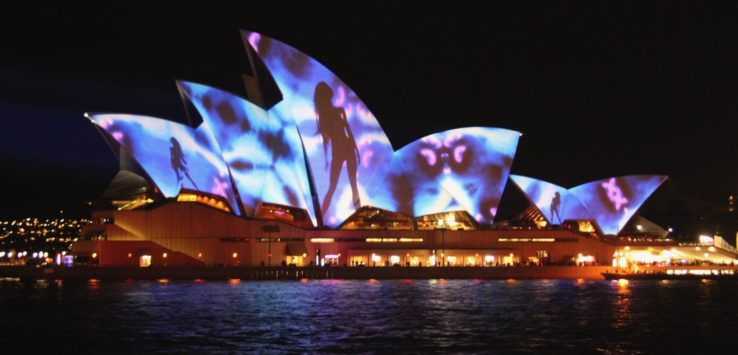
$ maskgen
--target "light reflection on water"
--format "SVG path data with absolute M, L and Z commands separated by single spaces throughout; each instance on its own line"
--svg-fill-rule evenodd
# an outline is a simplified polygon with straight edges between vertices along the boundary
M 16 280 L 0 281 L 0 327 L 4 346 L 33 344 L 34 352 L 68 350 L 97 353 L 180 352 L 203 353 L 238 351 L 280 352 L 413 351 L 485 352 L 489 351 L 632 352 L 698 351 L 730 345 L 738 327 L 738 283 L 727 281 L 657 281 L 517 280 L 316 280 L 260 282 L 233 279 L 225 281 L 135 281 L 113 282 L 94 280 L 83 282 L 42 281 L 23 283 Z

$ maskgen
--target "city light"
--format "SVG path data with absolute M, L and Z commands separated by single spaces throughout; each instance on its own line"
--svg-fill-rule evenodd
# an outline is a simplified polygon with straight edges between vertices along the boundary
M 310 241 L 312 243 L 331 243 L 335 242 L 335 239 L 333 238 L 311 238 Z
M 381 257 L 380 256 L 373 253 L 372 252 L 371 260 L 376 263 L 376 262 L 380 262 L 381 261 Z
M 578 264 L 593 263 L 595 260 L 594 256 L 590 255 L 584 255 L 581 253 L 580 253 L 577 255 L 576 262 Z

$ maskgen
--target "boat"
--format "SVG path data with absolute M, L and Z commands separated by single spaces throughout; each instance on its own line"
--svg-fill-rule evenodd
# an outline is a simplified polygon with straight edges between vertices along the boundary
M 738 280 L 738 274 L 714 273 L 697 274 L 689 273 L 673 273 L 659 272 L 637 273 L 615 272 L 606 272 L 601 274 L 607 280 L 616 280 L 620 279 L 635 280 L 701 280 L 705 279 L 714 280 Z

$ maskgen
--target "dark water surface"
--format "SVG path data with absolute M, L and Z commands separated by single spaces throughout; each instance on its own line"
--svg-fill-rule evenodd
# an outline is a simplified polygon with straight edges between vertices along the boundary
M 738 332 L 738 283 L 731 281 L 632 281 L 628 284 L 606 281 L 542 280 L 525 281 L 469 280 L 360 281 L 332 280 L 301 282 L 276 282 L 174 281 L 166 283 L 151 281 L 70 283 L 41 281 L 28 283 L 8 280 L 0 282 L 0 347 L 7 349 L 26 347 L 30 353 L 53 351 L 93 353 L 128 353 L 169 352 L 180 353 L 261 352 L 555 352 L 621 353 L 703 352 L 708 349 L 723 349 L 733 353 Z

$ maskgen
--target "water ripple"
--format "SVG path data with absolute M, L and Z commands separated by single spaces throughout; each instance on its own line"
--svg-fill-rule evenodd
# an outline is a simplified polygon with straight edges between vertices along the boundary
M 0 282 L 0 326 L 3 346 L 15 348 L 28 347 L 32 352 L 53 351 L 88 353 L 233 353 L 249 352 L 272 353 L 354 352 L 369 353 L 400 352 L 420 353 L 557 352 L 622 353 L 657 352 L 698 352 L 733 345 L 730 341 L 738 326 L 738 284 L 727 281 L 698 282 L 688 281 L 633 281 L 623 284 L 606 281 L 544 280 L 525 281 L 463 280 L 369 281 L 323 280 L 302 282 L 105 282 Z

